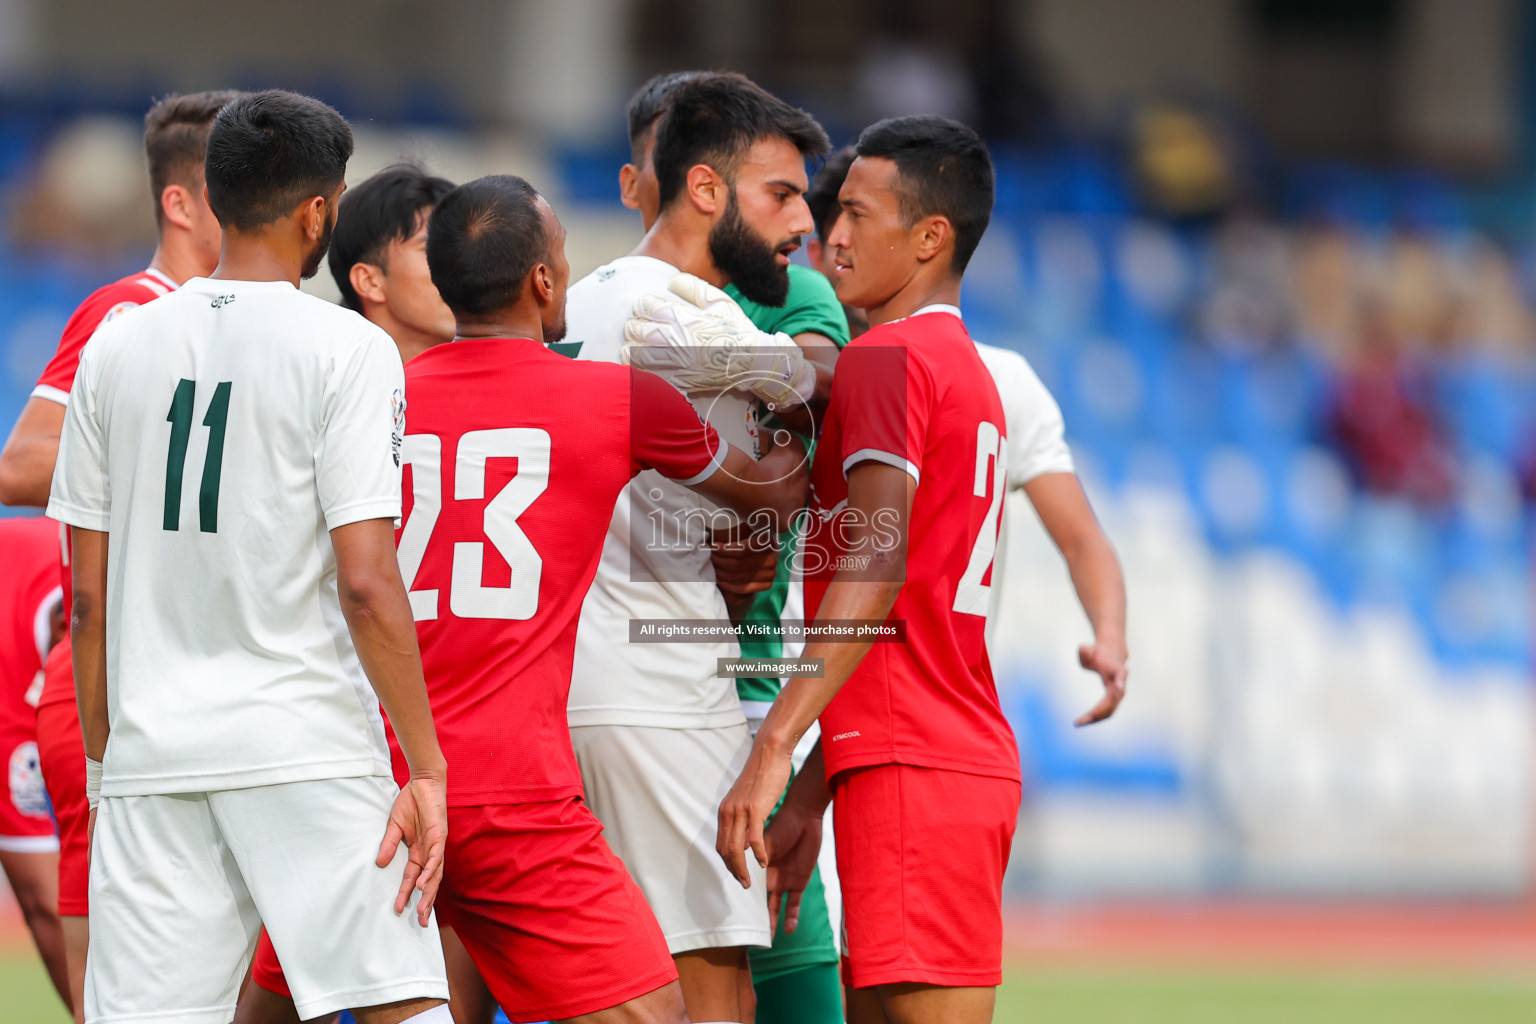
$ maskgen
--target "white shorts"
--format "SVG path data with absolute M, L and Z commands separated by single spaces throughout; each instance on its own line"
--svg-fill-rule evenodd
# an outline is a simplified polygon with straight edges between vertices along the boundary
M 720 728 L 698 729 L 602 725 L 572 727 L 571 736 L 590 808 L 604 826 L 607 843 L 624 862 L 657 917 L 671 953 L 718 947 L 768 947 L 772 941 L 766 903 L 766 874 L 748 854 L 752 888 L 744 890 L 727 869 L 715 849 L 720 804 L 745 763 L 752 742 L 745 723 Z
M 420 928 L 412 909 L 397 917 L 393 909 L 407 855 L 401 846 L 388 869 L 374 864 L 397 787 L 380 776 L 310 781 L 206 793 L 103 798 L 98 808 L 89 881 L 91 940 L 85 977 L 84 1006 L 87 1024 L 123 1021 L 172 1021 L 182 1024 L 228 1024 L 263 922 L 284 966 L 300 1018 L 412 998 L 448 998 L 448 988 L 436 921 Z

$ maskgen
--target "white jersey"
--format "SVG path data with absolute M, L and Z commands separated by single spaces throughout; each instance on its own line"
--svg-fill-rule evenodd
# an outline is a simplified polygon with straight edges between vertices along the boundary
M 704 532 L 710 522 L 732 521 L 728 515 L 694 492 L 649 470 L 635 477 L 618 498 L 594 581 L 583 604 L 577 635 L 567 716 L 571 725 L 631 725 L 678 728 L 715 728 L 744 722 L 733 679 L 716 679 L 717 659 L 739 656 L 735 640 L 706 643 L 629 643 L 631 619 L 728 619 L 728 612 L 716 583 Z M 628 256 L 601 267 L 570 288 L 567 307 L 568 341 L 582 343 L 578 358 L 616 362 L 635 300 L 646 292 L 664 295 L 679 269 L 653 257 Z M 727 441 L 740 447 L 755 428 L 751 402 L 733 394 L 710 399 L 693 398 L 694 404 Z
M 104 762 L 103 797 L 198 792 L 391 773 L 378 702 L 360 664 L 339 604 L 331 529 L 367 519 L 400 517 L 399 447 L 404 430 L 403 369 L 395 347 L 386 333 L 353 313 L 281 283 L 193 279 L 180 290 L 105 324 L 85 348 L 68 405 L 47 515 L 74 526 L 109 533 L 106 628 L 110 737 Z
M 1071 454 L 1064 438 L 1064 421 L 1058 404 L 1022 355 L 1013 351 L 977 343 L 977 350 L 995 383 L 1003 406 L 1006 420 L 1007 479 L 1010 490 L 1018 489 L 1040 476 L 1052 473 L 1073 473 L 1075 469 Z M 990 640 L 1003 588 L 996 583 L 989 589 L 988 634 Z M 1006 545 L 1009 518 L 1004 514 L 994 564 L 1000 567 L 1006 566 Z

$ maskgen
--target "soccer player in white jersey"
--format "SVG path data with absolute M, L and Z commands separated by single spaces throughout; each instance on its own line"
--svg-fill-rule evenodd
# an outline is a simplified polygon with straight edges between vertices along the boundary
M 1093 630 L 1093 642 L 1079 646 L 1079 663 L 1102 677 L 1106 693 L 1095 706 L 1075 721 L 1080 726 L 1109 718 L 1124 697 L 1128 675 L 1125 584 L 1113 546 L 1097 520 L 1076 475 L 1072 456 L 1064 438 L 1064 421 L 1058 404 L 1022 354 L 976 341 L 976 347 L 999 392 L 1006 418 L 1008 490 L 1024 492 L 1065 561 L 1077 594 Z M 851 146 L 831 156 L 818 173 L 806 197 L 817 223 L 817 234 L 806 246 L 814 266 L 835 280 L 835 251 L 825 243 L 841 211 L 837 198 L 856 154 Z M 995 633 L 1002 627 L 997 610 L 1006 587 L 1008 516 L 1004 514 L 994 562 L 1001 584 L 990 587 L 987 633 L 989 647 L 995 648 Z
M 618 500 L 595 581 L 582 608 L 569 705 L 569 722 L 588 801 L 658 917 L 679 971 L 688 1012 L 694 1020 L 749 1020 L 752 991 L 745 949 L 770 945 L 769 916 L 760 892 L 745 891 L 724 869 L 711 846 L 718 805 L 751 742 L 733 678 L 716 678 L 717 659 L 737 654 L 735 642 L 629 644 L 631 620 L 728 620 L 711 565 L 708 531 L 699 528 L 714 506 L 648 472 L 635 479 Z M 649 293 L 665 295 L 680 271 L 718 286 L 732 282 L 747 299 L 781 305 L 788 288 L 788 257 L 812 223 L 802 195 L 807 184 L 805 158 L 827 151 L 827 137 L 814 120 L 739 75 L 709 74 L 678 85 L 658 126 L 653 159 L 660 200 L 660 216 L 635 251 L 596 270 L 570 289 L 567 339 L 581 344 L 579 359 L 617 360 L 636 301 Z M 831 374 L 817 368 L 788 337 L 762 335 L 764 350 L 782 354 L 779 368 L 759 378 L 756 391 L 695 400 L 695 405 L 732 444 L 752 451 L 757 396 L 782 409 L 828 393 Z
M 432 724 L 408 602 L 394 555 L 393 524 L 401 513 L 399 449 L 404 430 L 403 371 L 390 337 L 355 314 L 301 293 L 296 285 L 317 270 L 328 243 L 353 138 L 344 118 L 318 100 L 267 90 L 225 105 L 209 134 L 205 172 L 209 202 L 225 231 L 216 273 L 106 325 L 87 346 L 70 396 L 48 514 L 72 527 L 74 664 L 92 805 L 91 941 L 84 996 L 86 1022 L 166 1020 L 213 1024 L 228 1022 L 262 922 L 293 971 L 288 979 L 302 1018 L 353 1005 L 360 1024 L 449 1021 L 442 952 L 431 910 L 441 876 L 446 829 L 446 767 Z M 393 784 L 379 703 L 391 717 L 412 772 L 404 790 Z
M 326 261 L 345 305 L 389 333 L 405 363 L 430 348 L 453 341 L 455 319 L 431 279 L 425 249 L 428 219 L 436 206 L 454 187 L 452 183 L 408 162 L 386 167 L 343 193 Z M 270 937 L 263 932 L 253 964 L 251 981 L 241 995 L 234 1024 L 289 1024 L 298 1020 L 290 991 L 270 947 Z M 498 1009 L 477 969 L 452 929 L 439 923 L 450 988 L 450 1008 L 457 1024 L 489 1024 Z M 340 1014 L 318 1019 L 326 1024 Z

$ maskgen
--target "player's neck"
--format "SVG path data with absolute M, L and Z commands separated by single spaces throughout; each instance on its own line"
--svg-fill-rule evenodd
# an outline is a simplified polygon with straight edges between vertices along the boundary
M 390 333 L 398 348 L 403 362 L 408 362 L 428 349 L 451 340 L 438 337 L 419 332 L 413 331 L 401 334 Z
M 908 317 L 925 307 L 933 305 L 945 305 L 960 306 L 961 279 L 946 276 L 937 280 L 916 276 L 887 301 L 878 306 L 867 308 L 866 313 L 871 327 Z
M 542 343 L 544 335 L 542 321 L 537 309 L 527 310 L 515 306 L 492 314 L 481 320 L 467 321 L 460 319 L 456 321 L 456 338 L 465 340 L 495 338 L 536 340 Z
M 400 321 L 386 306 L 365 302 L 364 315 L 371 322 L 385 331 L 396 344 L 403 362 L 407 362 L 427 349 L 450 340 L 409 326 Z
M 663 214 L 641 241 L 631 255 L 651 257 L 670 264 L 682 272 L 692 274 L 718 287 L 724 287 L 730 279 L 716 267 L 709 253 L 707 230 L 702 233 Z
M 274 243 L 269 238 L 258 236 L 244 237 L 226 229 L 218 266 L 210 276 L 216 279 L 257 282 L 272 282 L 285 281 L 297 287 L 300 283 L 303 260 L 284 252 L 285 247 Z
M 179 286 L 196 277 L 207 276 L 211 271 L 205 260 L 192 250 L 190 239 L 168 233 L 162 234 L 148 267 L 160 273 Z

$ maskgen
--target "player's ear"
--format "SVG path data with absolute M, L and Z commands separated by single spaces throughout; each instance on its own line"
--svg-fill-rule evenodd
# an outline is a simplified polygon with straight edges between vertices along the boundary
M 317 241 L 324 234 L 327 223 L 327 199 L 323 196 L 313 196 L 300 205 L 297 212 L 300 225 L 311 241 Z
M 951 222 L 943 215 L 934 215 L 921 219 L 913 228 L 916 245 L 916 255 L 920 262 L 928 262 L 941 254 L 953 239 L 953 228 Z
M 530 276 L 530 282 L 537 304 L 541 307 L 547 307 L 553 299 L 556 289 L 555 275 L 553 270 L 547 263 L 541 262 L 532 269 Z
M 373 264 L 360 262 L 353 265 L 348 274 L 350 284 L 359 297 L 373 303 L 381 304 L 387 301 L 383 268 Z
M 160 205 L 164 220 L 184 229 L 191 229 L 193 225 L 192 194 L 185 186 L 173 183 L 166 186 L 162 191 L 160 197 Z
M 727 194 L 726 185 L 714 169 L 704 164 L 697 164 L 689 169 L 685 179 L 685 194 L 698 212 L 711 216 L 723 209 Z
M 626 208 L 638 211 L 640 208 L 638 186 L 640 175 L 639 169 L 632 163 L 626 163 L 621 168 L 619 174 L 619 181 L 621 202 Z

